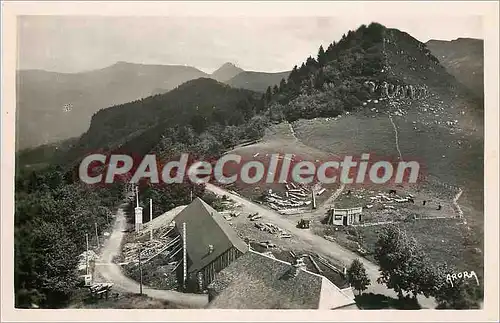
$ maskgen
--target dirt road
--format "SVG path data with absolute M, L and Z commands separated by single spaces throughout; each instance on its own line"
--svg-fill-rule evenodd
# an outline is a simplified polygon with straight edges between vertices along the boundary
M 334 203 L 337 198 L 338 198 L 345 188 L 345 184 L 343 182 L 338 189 L 322 204 L 317 207 L 317 209 L 310 213 L 317 215 L 321 214 L 321 215 L 326 213 L 328 208 L 333 207 L 334 207 Z
M 115 222 L 112 233 L 103 247 L 99 260 L 96 264 L 95 269 L 99 276 L 103 277 L 105 282 L 112 282 L 117 289 L 133 293 L 139 293 L 140 287 L 139 283 L 127 277 L 122 273 L 121 269 L 117 264 L 113 263 L 113 258 L 119 254 L 122 241 L 126 227 L 126 219 L 124 211 L 125 204 L 118 209 Z M 143 293 L 153 298 L 167 301 L 171 303 L 192 308 L 202 308 L 208 304 L 208 296 L 197 294 L 187 294 L 174 291 L 154 289 L 143 285 Z
M 346 249 L 335 243 L 316 235 L 309 231 L 296 228 L 296 223 L 279 215 L 278 213 L 252 202 L 242 197 L 227 191 L 211 184 L 207 184 L 206 189 L 218 195 L 226 195 L 233 200 L 241 205 L 250 213 L 258 212 L 263 218 L 272 222 L 296 237 L 309 246 L 313 250 L 325 256 L 333 258 L 342 261 L 347 264 L 351 263 L 355 259 L 359 259 L 364 265 L 371 281 L 371 285 L 367 291 L 392 297 L 397 297 L 396 293 L 392 290 L 388 289 L 385 285 L 378 284 L 376 281 L 379 276 L 378 266 L 377 265 Z M 418 298 L 420 305 L 424 308 L 435 308 L 437 305 L 433 299 L 420 296 Z

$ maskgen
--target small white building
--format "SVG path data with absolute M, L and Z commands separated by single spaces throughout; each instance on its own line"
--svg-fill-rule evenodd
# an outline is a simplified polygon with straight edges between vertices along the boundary
M 346 226 L 358 223 L 361 221 L 362 213 L 362 207 L 355 207 L 357 208 L 343 209 L 339 209 L 333 208 L 328 211 L 328 217 L 327 224 L 338 225 L 342 225 Z

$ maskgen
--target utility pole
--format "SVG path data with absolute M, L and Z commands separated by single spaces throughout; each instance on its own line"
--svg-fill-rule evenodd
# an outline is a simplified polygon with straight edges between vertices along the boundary
M 136 207 L 139 207 L 139 194 L 138 185 L 135 186 L 136 196 Z
M 142 296 L 143 284 L 143 276 L 141 260 L 141 246 L 139 246 L 138 253 L 139 268 L 140 272 L 140 293 Z
M 152 203 L 152 199 L 150 199 L 150 218 L 149 222 L 151 223 L 149 223 L 150 229 L 150 240 L 153 240 L 153 230 L 151 220 L 152 222 L 153 208 Z
M 98 233 L 98 229 L 96 221 L 95 224 L 95 229 L 96 235 L 97 247 L 99 250 L 100 246 Z
M 184 290 L 186 288 L 187 272 L 187 250 L 186 246 L 187 246 L 186 227 L 186 223 L 184 222 L 182 227 L 183 231 L 182 237 L 183 239 L 183 286 Z
M 88 235 L 87 233 L 85 234 L 86 240 L 86 275 L 90 274 L 89 273 L 89 259 L 88 261 L 89 245 Z

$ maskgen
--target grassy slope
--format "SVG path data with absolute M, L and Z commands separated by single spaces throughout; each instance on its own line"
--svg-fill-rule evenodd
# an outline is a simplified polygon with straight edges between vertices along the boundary
M 238 147 L 229 152 L 229 153 L 241 156 L 243 161 L 252 160 L 261 161 L 264 165 L 268 165 L 272 154 L 293 154 L 302 159 L 311 161 L 320 160 L 327 160 L 331 154 L 316 148 L 308 146 L 297 141 L 291 132 L 288 123 L 283 123 L 273 126 L 268 129 L 262 141 L 251 145 Z M 264 190 L 270 188 L 276 191 L 283 191 L 285 185 L 281 184 L 275 184 L 259 183 L 255 185 L 250 185 L 237 181 L 231 188 L 248 197 L 256 197 L 261 195 Z M 336 188 L 337 184 L 326 186 L 329 188 Z M 277 170 L 279 173 L 281 163 L 279 163 Z M 279 175 L 277 173 L 275 178 L 277 179 Z
M 483 48 L 484 44 L 483 40 L 463 38 L 450 41 L 431 40 L 426 43 L 426 45 L 448 71 L 453 75 L 461 82 L 472 90 L 478 97 L 484 97 L 484 57 Z
M 454 220 L 432 220 L 401 224 L 409 234 L 415 236 L 435 261 L 446 260 L 458 268 L 482 272 L 483 260 L 481 250 L 483 246 L 483 184 L 482 169 L 483 151 L 482 141 L 476 137 L 452 134 L 443 127 L 430 125 L 416 124 L 418 130 L 415 130 L 411 114 L 408 118 L 392 117 L 399 131 L 399 143 L 403 156 L 412 157 L 424 163 L 433 180 L 438 179 L 442 182 L 463 187 L 464 193 L 459 202 L 468 221 L 469 229 Z M 397 155 L 393 128 L 388 117 L 381 115 L 374 118 L 368 115 L 358 114 L 359 115 L 342 116 L 339 120 L 329 119 L 300 120 L 294 123 L 295 134 L 306 145 L 337 154 L 358 155 L 367 151 L 388 158 Z M 372 249 L 380 227 L 368 227 L 360 229 L 366 249 Z M 438 194 L 444 193 L 450 197 L 455 193 L 440 186 L 424 184 L 426 188 Z M 458 145 L 457 140 L 461 141 L 463 145 Z
M 482 141 L 477 138 L 451 133 L 442 127 L 412 123 L 411 118 L 393 117 L 394 122 L 398 130 L 399 145 L 404 160 L 418 160 L 425 171 L 442 182 L 457 186 L 470 186 L 476 192 L 482 184 L 483 146 Z M 394 129 L 388 117 L 384 115 L 380 115 L 374 118 L 366 115 L 348 115 L 336 120 L 329 119 L 300 120 L 294 124 L 295 131 L 300 140 L 307 145 L 324 151 L 341 155 L 358 155 L 364 153 L 370 153 L 380 157 L 389 158 L 397 158 L 398 154 L 396 147 Z

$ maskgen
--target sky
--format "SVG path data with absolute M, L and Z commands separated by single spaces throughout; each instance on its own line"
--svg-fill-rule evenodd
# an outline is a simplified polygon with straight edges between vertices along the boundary
M 178 65 L 189 65 L 210 73 L 226 62 L 231 62 L 246 70 L 255 71 L 277 72 L 290 70 L 294 65 L 300 65 L 309 55 L 316 56 L 319 46 L 327 47 L 331 42 L 339 40 L 345 32 L 371 22 L 351 17 L 207 17 L 154 17 L 44 16 L 21 16 L 18 22 L 18 69 L 41 69 L 51 71 L 71 73 L 103 68 L 119 61 L 147 64 Z M 422 42 L 432 39 L 451 40 L 461 37 L 483 38 L 481 16 L 457 16 L 453 17 L 431 16 L 414 18 L 394 16 L 376 20 L 385 26 L 406 32 Z

